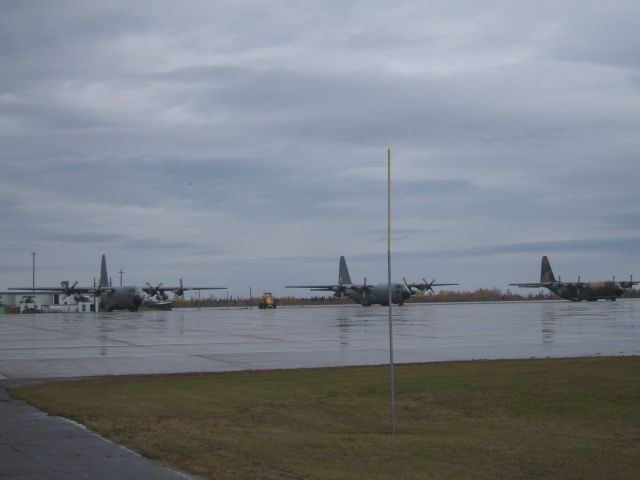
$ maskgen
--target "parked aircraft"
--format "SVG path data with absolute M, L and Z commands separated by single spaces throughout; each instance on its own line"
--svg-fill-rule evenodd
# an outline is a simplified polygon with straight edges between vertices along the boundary
M 602 281 L 582 282 L 578 276 L 578 282 L 562 282 L 560 278 L 556 280 L 547 257 L 543 255 L 541 263 L 541 274 L 539 283 L 511 283 L 510 285 L 519 287 L 530 288 L 546 288 L 561 297 L 565 299 L 577 302 L 582 300 L 595 301 L 602 299 L 613 301 L 624 293 L 624 290 L 632 287 L 640 283 L 639 281 L 633 281 L 632 275 L 629 281 L 615 281 L 615 279 L 607 281 Z
M 61 282 L 61 287 L 45 288 L 34 288 L 39 291 L 51 291 L 63 293 L 67 296 L 72 296 L 78 301 L 83 300 L 88 295 L 100 298 L 100 304 L 105 311 L 124 310 L 137 311 L 145 300 L 146 296 L 155 297 L 160 301 L 169 299 L 166 292 L 170 291 L 177 295 L 182 296 L 186 290 L 214 290 L 223 289 L 227 287 L 184 287 L 181 278 L 179 287 L 164 287 L 162 283 L 154 287 L 147 282 L 147 287 L 130 286 L 112 287 L 109 283 L 105 255 L 102 255 L 100 280 L 98 286 L 90 287 L 77 287 L 77 281 L 72 285 L 65 281 Z M 10 290 L 34 290 L 30 288 L 10 288 Z
M 352 283 L 344 255 L 341 256 L 339 263 L 339 273 L 338 284 L 330 285 L 302 285 L 286 286 L 286 288 L 307 288 L 313 291 L 333 291 L 335 296 L 342 297 L 346 295 L 355 302 L 365 306 L 369 306 L 375 304 L 388 305 L 389 301 L 389 284 L 368 285 L 365 276 L 363 284 Z M 407 283 L 405 278 L 403 283 L 391 283 L 392 303 L 396 304 L 403 305 L 405 301 L 418 291 L 433 291 L 433 286 L 458 285 L 457 283 L 435 283 L 435 280 L 428 282 L 423 278 L 423 283 Z

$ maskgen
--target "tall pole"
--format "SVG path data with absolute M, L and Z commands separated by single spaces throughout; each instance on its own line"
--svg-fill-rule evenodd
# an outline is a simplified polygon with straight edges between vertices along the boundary
M 391 425 L 392 435 L 396 433 L 395 391 L 394 365 L 393 346 L 392 308 L 391 270 L 391 151 L 388 147 L 388 177 L 387 185 L 388 195 L 387 202 L 388 212 L 387 219 L 388 223 L 387 236 L 388 284 L 388 312 L 389 316 L 388 320 L 389 332 L 389 352 L 390 374 L 390 384 L 391 406 Z
M 36 253 L 35 251 L 31 253 L 32 257 L 32 288 L 34 295 L 35 293 L 35 259 Z
M 126 273 L 126 271 L 125 273 L 122 269 L 118 272 L 120 276 L 120 287 L 124 286 L 123 285 L 123 274 Z

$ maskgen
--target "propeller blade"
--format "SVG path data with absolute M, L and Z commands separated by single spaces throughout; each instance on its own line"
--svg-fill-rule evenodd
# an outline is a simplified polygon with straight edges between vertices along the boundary
M 416 293 L 419 289 L 415 289 L 409 285 L 405 277 L 403 277 L 403 281 L 406 287 L 412 295 Z
M 435 283 L 435 279 L 430 283 L 426 281 L 426 280 L 423 276 L 423 280 L 425 285 L 425 292 L 428 291 L 435 293 L 433 289 L 432 284 Z
M 180 285 L 178 289 L 174 290 L 174 294 L 178 296 L 183 297 L 184 295 L 183 279 L 181 277 L 179 280 L 179 285 Z

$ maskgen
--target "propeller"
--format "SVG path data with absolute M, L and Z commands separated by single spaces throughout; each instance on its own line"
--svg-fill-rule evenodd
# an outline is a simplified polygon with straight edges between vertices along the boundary
M 75 281 L 73 285 L 70 286 L 68 281 L 62 281 L 61 284 L 65 298 L 73 295 L 74 301 L 78 302 L 86 298 L 80 292 L 75 289 L 79 281 Z
M 620 282 L 620 286 L 623 288 L 633 288 L 634 283 L 633 280 L 633 276 L 631 273 L 630 278 L 630 279 L 628 283 L 626 281 L 622 281 Z
M 408 283 L 405 277 L 403 277 L 403 280 L 405 285 L 411 294 L 412 295 L 413 295 L 418 292 L 416 291 L 419 289 L 416 289 L 408 284 Z
M 363 294 L 366 295 L 369 287 L 368 288 L 367 281 L 367 277 L 364 277 L 363 283 L 362 286 L 354 285 L 350 288 L 352 288 L 357 291 L 358 291 Z
M 63 291 L 64 292 L 66 296 L 70 296 L 74 293 L 76 285 L 77 285 L 78 281 L 74 282 L 73 286 L 69 286 L 69 282 L 67 281 L 62 281 L 61 284 Z
M 183 280 L 181 277 L 179 280 L 180 287 L 174 291 L 175 295 L 182 297 L 184 296 L 184 293 Z
M 578 279 L 576 287 L 576 289 L 578 297 L 582 296 L 581 295 L 582 286 L 581 279 L 580 275 L 578 275 Z
M 162 300 L 166 300 L 169 298 L 168 297 L 165 292 L 161 288 L 163 284 L 162 282 L 160 283 L 155 287 L 153 287 L 149 282 L 145 282 L 148 288 L 148 292 L 150 296 L 156 296 L 156 297 L 159 301 Z
M 424 286 L 424 290 L 425 292 L 430 291 L 433 293 L 435 293 L 433 289 L 433 284 L 434 284 L 436 280 L 434 279 L 430 282 L 432 283 L 427 282 L 425 278 L 423 278 Z

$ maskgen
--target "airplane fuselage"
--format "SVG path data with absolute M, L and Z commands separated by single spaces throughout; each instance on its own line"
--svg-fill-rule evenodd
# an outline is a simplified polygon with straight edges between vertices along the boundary
M 547 256 L 543 256 L 541 260 L 540 282 L 530 283 L 513 283 L 509 285 L 527 288 L 546 288 L 557 295 L 564 299 L 576 302 L 584 300 L 589 301 L 596 301 L 600 299 L 615 301 L 617 297 L 623 295 L 626 288 L 631 288 L 640 282 L 634 281 L 632 275 L 629 281 L 615 281 L 615 277 L 611 280 L 604 281 L 582 282 L 578 276 L 578 282 L 562 282 L 560 279 L 556 280 Z
M 375 304 L 384 305 L 389 305 L 390 295 L 391 293 L 391 303 L 401 305 L 414 294 L 420 291 L 424 292 L 429 291 L 433 291 L 433 286 L 458 285 L 450 283 L 435 283 L 435 279 L 429 283 L 423 278 L 423 283 L 408 283 L 405 278 L 403 283 L 399 283 L 368 285 L 365 277 L 362 284 L 352 282 L 346 263 L 345 257 L 341 256 L 339 260 L 339 265 L 338 280 L 337 284 L 311 285 L 289 285 L 285 288 L 307 288 L 313 291 L 318 291 L 333 292 L 335 296 L 342 297 L 346 295 L 353 301 L 363 306 L 369 306 Z
M 137 311 L 145 298 L 145 294 L 139 287 L 131 286 L 124 286 L 122 287 L 115 287 L 108 291 L 104 291 L 100 292 L 100 302 L 103 309 L 108 312 L 115 310 L 124 310 Z
M 565 299 L 573 301 L 595 301 L 601 299 L 609 300 L 613 301 L 624 293 L 624 290 L 618 282 L 610 281 L 599 281 L 595 282 L 588 282 L 581 285 L 569 283 L 567 284 L 553 285 L 546 287 L 552 292 Z
M 378 285 L 367 287 L 365 290 L 348 288 L 344 292 L 351 300 L 364 306 L 368 306 L 376 304 L 387 306 L 389 303 L 389 291 L 388 284 L 378 284 Z M 392 303 L 402 305 L 412 294 L 405 285 L 400 283 L 391 283 Z

